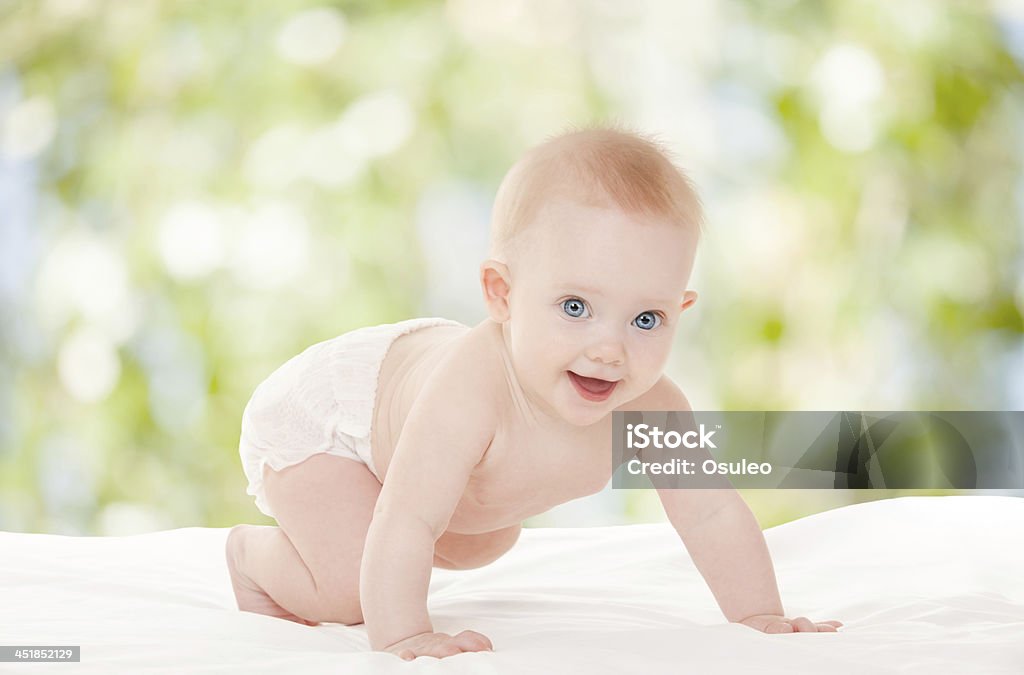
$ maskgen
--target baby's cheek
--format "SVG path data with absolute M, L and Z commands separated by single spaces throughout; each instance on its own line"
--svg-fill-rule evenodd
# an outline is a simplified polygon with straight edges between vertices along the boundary
M 671 347 L 671 342 L 667 342 L 661 335 L 657 338 L 647 335 L 645 340 L 635 340 L 631 346 L 630 355 L 636 364 L 642 364 L 646 367 L 656 367 L 662 360 L 666 358 Z
M 661 347 L 657 348 L 652 347 L 640 353 L 634 362 L 636 371 L 634 374 L 642 380 L 649 381 L 651 386 L 661 377 L 667 364 L 670 353 L 670 348 Z

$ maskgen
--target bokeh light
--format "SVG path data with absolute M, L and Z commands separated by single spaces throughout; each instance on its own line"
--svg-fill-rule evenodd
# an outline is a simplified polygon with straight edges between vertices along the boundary
M 1012 0 L 972 3 L 712 0 L 640 3 L 545 1 L 187 3 L 62 0 L 0 2 L 0 529 L 105 535 L 179 526 L 266 522 L 247 495 L 237 451 L 241 411 L 256 385 L 278 365 L 313 343 L 365 325 L 432 314 L 475 324 L 484 318 L 476 270 L 487 249 L 489 208 L 502 174 L 529 146 L 569 127 L 614 121 L 656 136 L 692 176 L 707 206 L 707 232 L 691 284 L 701 297 L 684 321 L 667 371 L 700 409 L 1024 409 L 1024 11 Z M 661 518 L 654 492 L 607 491 L 539 517 L 530 524 L 597 524 Z M 822 509 L 890 493 L 748 494 L 763 525 Z

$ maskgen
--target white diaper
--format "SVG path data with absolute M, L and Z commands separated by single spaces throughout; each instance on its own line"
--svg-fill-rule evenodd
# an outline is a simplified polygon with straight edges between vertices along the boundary
M 263 468 L 267 464 L 276 471 L 301 462 L 314 454 L 326 453 L 362 462 L 380 480 L 373 461 L 370 445 L 370 433 L 380 367 L 392 343 L 400 336 L 430 326 L 463 324 L 447 319 L 432 317 L 415 319 L 358 329 L 312 346 L 283 364 L 258 386 L 243 412 L 239 450 L 248 485 L 247 494 L 254 496 L 257 508 L 264 514 L 273 517 L 264 495 Z

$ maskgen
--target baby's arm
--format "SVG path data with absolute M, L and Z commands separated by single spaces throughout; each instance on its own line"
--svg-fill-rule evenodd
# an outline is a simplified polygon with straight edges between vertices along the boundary
M 360 602 L 372 649 L 392 651 L 406 659 L 421 655 L 443 656 L 491 648 L 490 642 L 480 634 L 467 630 L 455 636 L 434 633 L 427 611 L 427 593 L 433 560 L 434 544 L 443 533 L 465 489 L 468 478 L 493 438 L 496 422 L 493 376 L 480 349 L 467 341 L 457 346 L 436 368 L 409 412 L 387 473 L 367 536 L 360 571 Z
M 842 623 L 835 621 L 815 623 L 803 617 L 788 620 L 785 616 L 770 555 L 761 529 L 746 503 L 733 488 L 721 489 L 659 489 L 658 493 L 669 519 L 708 585 L 727 619 L 769 633 L 810 632 L 834 632 Z M 658 402 L 650 409 L 690 411 L 689 402 L 675 384 L 664 377 Z

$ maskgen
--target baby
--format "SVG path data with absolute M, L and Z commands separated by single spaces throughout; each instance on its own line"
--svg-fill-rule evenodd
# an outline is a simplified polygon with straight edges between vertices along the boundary
M 523 520 L 564 502 L 602 490 L 612 476 L 611 413 L 617 410 L 690 410 L 687 398 L 663 372 L 683 310 L 693 306 L 697 294 L 687 289 L 700 232 L 701 210 L 692 185 L 653 142 L 618 129 L 592 129 L 564 134 L 533 149 L 511 169 L 500 186 L 493 212 L 491 257 L 480 265 L 480 281 L 488 317 L 473 327 L 434 317 L 360 329 L 315 345 L 285 363 L 258 387 L 243 413 L 240 451 L 251 494 L 262 512 L 275 518 L 279 527 L 239 525 L 229 532 L 226 555 L 238 608 L 312 625 L 320 622 L 365 623 L 371 646 L 410 659 L 493 649 L 489 638 L 468 629 L 455 635 L 434 632 L 426 607 L 431 568 L 470 569 L 492 562 L 515 545 Z M 728 619 L 768 633 L 835 631 L 840 623 L 785 618 L 764 536 L 750 511 L 734 490 L 659 489 L 668 517 Z

